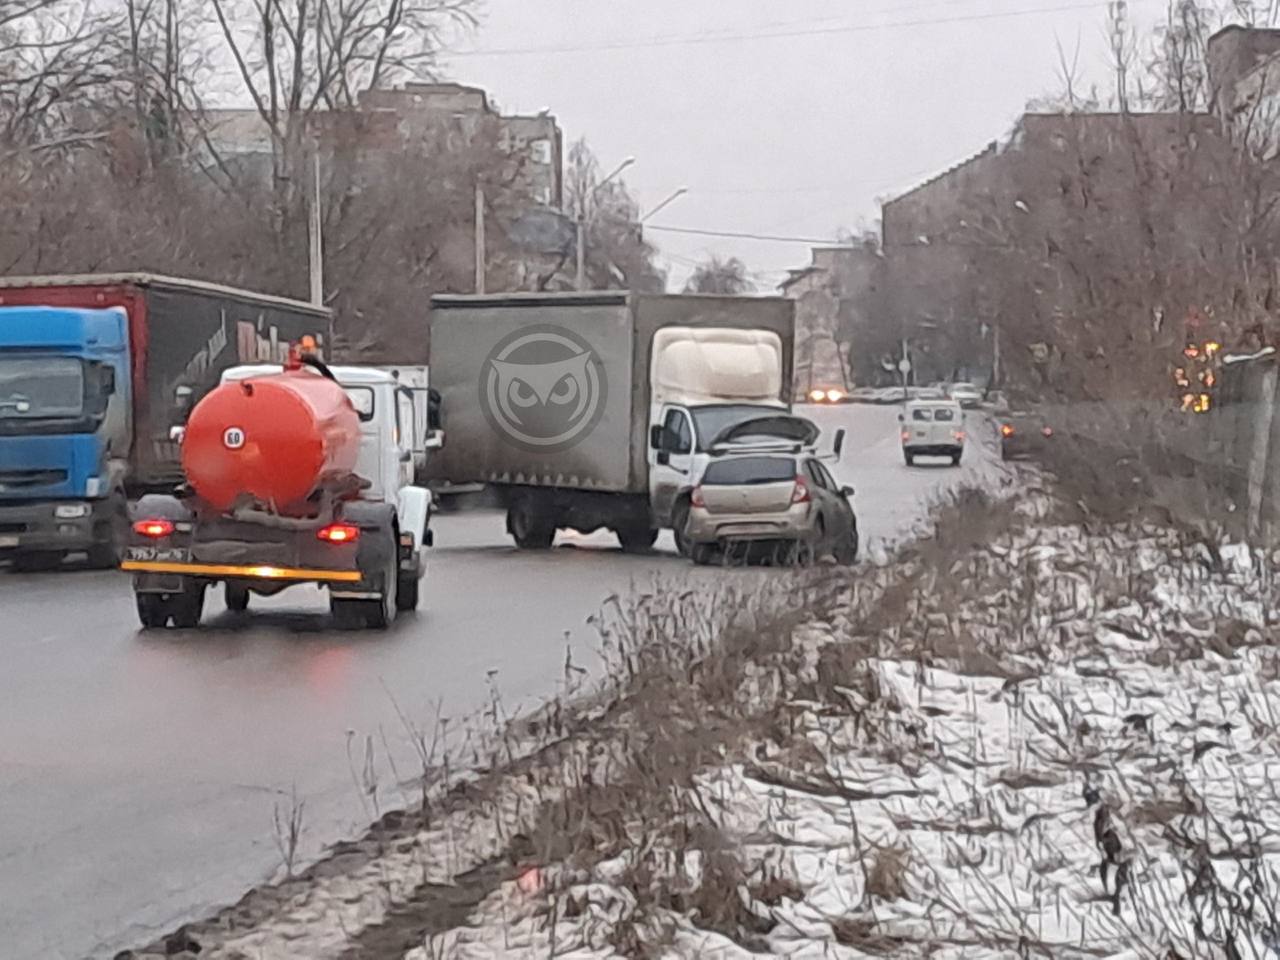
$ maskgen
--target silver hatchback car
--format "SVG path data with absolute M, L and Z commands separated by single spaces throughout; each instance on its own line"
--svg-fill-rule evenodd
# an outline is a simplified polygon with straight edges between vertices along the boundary
M 839 486 L 819 458 L 811 453 L 765 453 L 748 455 L 738 454 L 711 461 L 693 492 L 686 531 L 694 563 L 705 564 L 750 548 L 765 548 L 769 554 L 803 560 L 831 556 L 841 563 L 855 562 L 860 542 L 856 518 L 851 503 L 853 487 Z

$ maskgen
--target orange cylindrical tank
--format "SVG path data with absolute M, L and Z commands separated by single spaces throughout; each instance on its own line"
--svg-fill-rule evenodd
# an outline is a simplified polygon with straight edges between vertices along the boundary
M 320 486 L 354 474 L 360 440 L 359 416 L 341 385 L 303 368 L 246 380 L 223 383 L 205 396 L 193 409 L 188 420 L 182 450 L 182 464 L 189 483 L 203 500 L 218 510 L 227 510 L 246 496 L 286 513 L 295 509 Z

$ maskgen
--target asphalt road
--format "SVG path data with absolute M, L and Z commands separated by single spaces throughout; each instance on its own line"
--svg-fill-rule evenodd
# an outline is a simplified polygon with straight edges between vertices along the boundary
M 497 690 L 507 711 L 534 706 L 559 691 L 568 643 L 578 664 L 595 667 L 594 635 L 585 622 L 608 594 L 667 575 L 712 585 L 718 578 L 771 575 L 767 570 L 700 569 L 675 556 L 668 534 L 649 557 L 624 556 L 610 534 L 559 538 L 557 548 L 545 555 L 521 553 L 510 544 L 498 512 L 440 515 L 421 609 L 385 634 L 333 632 L 324 595 L 305 587 L 254 603 L 248 617 L 232 617 L 211 592 L 201 630 L 139 633 L 127 580 L 119 574 L 66 571 L 47 575 L 0 574 L 0 953 L 13 960 L 79 960 L 138 943 L 238 896 L 280 868 L 272 810 L 295 794 L 305 802 L 303 855 L 361 830 L 371 816 L 356 782 L 364 765 L 364 738 L 374 737 L 376 778 L 383 809 L 402 798 L 384 754 L 384 736 L 406 777 L 414 766 L 397 709 L 426 727 L 439 711 L 455 719 L 479 710 Z M 872 551 L 922 513 L 929 498 L 964 478 L 989 483 L 988 459 L 972 449 L 963 468 L 906 469 L 901 460 L 894 409 L 845 406 L 808 411 L 825 427 L 844 426 L 850 431 L 837 479 L 853 484 L 864 542 Z

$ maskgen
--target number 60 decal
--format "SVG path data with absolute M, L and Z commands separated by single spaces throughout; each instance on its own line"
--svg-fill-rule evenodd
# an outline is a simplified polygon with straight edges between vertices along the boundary
M 242 448 L 245 442 L 245 435 L 243 429 L 238 427 L 233 426 L 228 428 L 224 431 L 223 440 L 224 446 L 228 449 L 234 450 Z

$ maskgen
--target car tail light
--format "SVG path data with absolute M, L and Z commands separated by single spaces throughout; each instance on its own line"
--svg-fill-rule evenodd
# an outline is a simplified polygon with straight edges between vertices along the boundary
M 1051 427 L 1046 426 L 1042 430 L 1043 435 L 1046 437 L 1052 436 L 1054 431 Z
M 174 532 L 175 526 L 170 520 L 162 518 L 150 518 L 135 521 L 132 528 L 135 533 L 141 536 L 154 539 L 166 537 Z
M 900 434 L 902 442 L 905 442 L 909 440 L 911 436 L 910 431 L 903 429 Z
M 699 486 L 693 489 L 690 498 L 690 502 L 692 506 L 701 508 L 705 506 L 705 501 L 701 487 Z
M 1012 436 L 1015 432 L 1014 427 L 1009 424 L 1002 424 L 1000 429 L 1001 431 L 1001 435 L 1006 438 Z
M 806 482 L 803 477 L 798 475 L 795 479 L 791 500 L 792 504 L 808 503 L 811 499 Z
M 965 438 L 965 434 L 964 431 L 954 431 L 953 434 L 954 440 L 957 442 L 963 442 Z
M 353 524 L 343 523 L 334 523 L 325 526 L 318 530 L 316 535 L 319 540 L 337 544 L 354 542 L 358 540 L 360 535 L 359 527 Z

